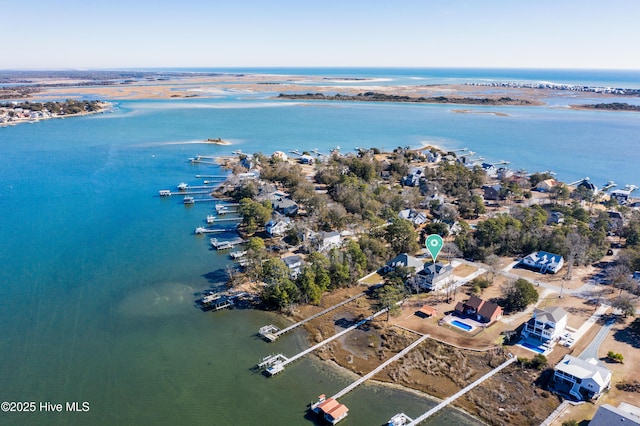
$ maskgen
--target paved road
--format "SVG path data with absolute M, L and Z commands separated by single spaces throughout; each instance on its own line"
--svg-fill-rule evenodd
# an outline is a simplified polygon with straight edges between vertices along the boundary
M 608 321 L 598 333 L 587 347 L 578 356 L 579 359 L 586 360 L 592 358 L 598 359 L 598 352 L 599 348 L 609 332 L 613 325 L 614 325 L 615 321 Z M 602 362 L 598 361 L 601 366 L 605 366 Z

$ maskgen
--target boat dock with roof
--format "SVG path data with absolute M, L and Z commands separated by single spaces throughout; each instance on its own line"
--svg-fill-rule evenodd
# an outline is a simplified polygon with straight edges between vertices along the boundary
M 238 237 L 230 240 L 219 240 L 216 238 L 210 238 L 210 242 L 213 248 L 217 250 L 223 250 L 232 248 L 237 245 L 242 244 L 246 242 L 243 238 Z

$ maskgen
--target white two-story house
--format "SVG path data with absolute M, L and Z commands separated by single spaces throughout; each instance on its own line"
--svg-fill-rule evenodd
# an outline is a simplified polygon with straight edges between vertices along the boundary
M 560 339 L 565 330 L 567 324 L 568 316 L 567 312 L 560 307 L 551 307 L 553 308 L 535 309 L 532 317 L 525 325 L 522 331 L 522 337 L 527 338 L 533 338 L 545 342 L 554 342 Z
M 596 399 L 610 386 L 612 374 L 610 370 L 599 365 L 596 359 L 583 360 L 570 355 L 565 355 L 561 362 L 554 367 L 554 374 L 553 381 L 556 391 L 567 394 L 579 400 L 589 400 Z

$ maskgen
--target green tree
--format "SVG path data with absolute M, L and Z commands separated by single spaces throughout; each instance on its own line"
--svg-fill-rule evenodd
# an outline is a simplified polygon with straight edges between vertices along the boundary
M 612 351 L 608 351 L 607 355 L 607 359 L 611 361 L 611 362 L 622 363 L 623 363 L 623 355 L 619 353 L 616 353 Z
M 345 252 L 345 255 L 348 262 L 352 282 L 356 281 L 364 275 L 364 273 L 367 269 L 367 259 L 364 253 L 361 249 L 358 243 L 354 240 L 350 240 L 347 245 Z
M 395 217 L 391 219 L 389 226 L 387 226 L 386 231 L 385 238 L 390 245 L 394 256 L 401 253 L 415 253 L 419 248 L 418 241 L 418 236 L 411 223 L 411 222 Z
M 400 286 L 392 284 L 386 284 L 380 287 L 379 287 L 374 290 L 374 296 L 378 303 L 378 307 L 381 309 L 388 308 L 387 315 L 387 322 L 389 319 L 389 315 L 396 315 L 399 313 L 400 309 L 397 303 L 405 297 L 404 289 Z
M 238 211 L 243 218 L 243 225 L 245 226 L 248 233 L 252 233 L 256 231 L 258 227 L 264 226 L 270 219 L 272 211 L 271 204 L 267 201 L 262 203 L 246 198 L 240 199 L 240 205 Z
M 297 278 L 297 284 L 301 292 L 301 297 L 304 302 L 318 305 L 321 301 L 323 290 L 316 282 L 316 278 L 313 267 L 305 267 L 302 272 Z
M 538 301 L 539 296 L 537 291 L 533 285 L 528 281 L 522 278 L 521 278 L 507 285 L 502 289 L 503 295 L 502 303 L 507 312 L 516 312 L 523 311 L 529 305 Z
M 423 240 L 427 236 L 433 234 L 437 234 L 441 236 L 441 237 L 445 237 L 449 235 L 449 229 L 446 223 L 442 222 L 428 222 L 423 229 Z

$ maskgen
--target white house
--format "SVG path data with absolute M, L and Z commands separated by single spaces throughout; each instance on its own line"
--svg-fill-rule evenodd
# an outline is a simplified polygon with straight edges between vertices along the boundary
M 452 283 L 453 268 L 450 264 L 436 263 L 432 263 L 416 273 L 413 278 L 415 285 L 426 290 L 435 291 L 439 291 L 446 287 L 447 284 Z
M 383 267 L 383 272 L 388 272 L 393 270 L 399 267 L 414 268 L 414 273 L 421 271 L 424 267 L 424 262 L 417 258 L 406 253 L 402 253 L 391 260 Z
M 553 342 L 559 340 L 565 331 L 568 319 L 568 315 L 566 311 L 560 307 L 553 307 L 542 309 L 534 309 L 533 315 L 531 319 L 526 322 L 521 334 L 525 338 L 531 337 L 543 341 L 549 341 Z
M 558 185 L 558 182 L 554 179 L 548 179 L 541 181 L 536 185 L 535 189 L 541 192 L 550 192 L 554 187 Z
M 278 215 L 273 218 L 265 225 L 265 229 L 268 234 L 272 236 L 283 236 L 287 230 L 291 228 L 292 224 L 290 218 Z
M 303 264 L 304 263 L 302 257 L 297 255 L 293 255 L 282 258 L 283 261 L 289 270 L 289 275 L 294 279 L 301 273 Z
M 569 355 L 565 355 L 561 362 L 554 367 L 554 374 L 553 381 L 556 391 L 567 394 L 579 400 L 588 400 L 597 399 L 610 385 L 612 375 L 611 371 L 606 368 L 599 365 L 596 359 L 583 360 L 579 358 Z
M 532 268 L 537 269 L 542 273 L 550 272 L 552 273 L 556 273 L 564 266 L 564 260 L 562 256 L 542 251 L 538 251 L 530 254 L 521 260 L 523 264 Z
M 399 212 L 398 216 L 403 219 L 408 220 L 415 225 L 420 225 L 426 222 L 427 218 L 425 214 L 416 210 L 412 209 L 405 209 Z
M 341 245 L 341 237 L 340 232 L 333 231 L 331 232 L 321 232 L 317 235 L 318 251 L 325 252 L 329 251 L 334 248 L 339 248 Z

